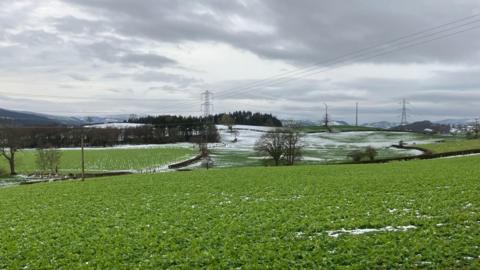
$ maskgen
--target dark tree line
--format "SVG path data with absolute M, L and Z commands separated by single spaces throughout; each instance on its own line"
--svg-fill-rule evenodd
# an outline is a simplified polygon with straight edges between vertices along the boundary
M 265 126 L 279 127 L 283 126 L 280 120 L 271 114 L 255 113 L 248 111 L 234 111 L 236 112 L 218 114 L 214 116 L 214 120 L 216 124 L 221 124 L 221 119 L 226 115 L 230 116 L 233 120 L 234 124 L 239 125 Z
M 129 119 L 129 123 L 143 123 L 165 128 L 175 126 L 187 133 L 191 133 L 201 129 L 206 123 L 211 124 L 223 124 L 222 121 L 227 115 L 233 119 L 233 124 L 240 125 L 266 126 L 281 127 L 282 125 L 281 121 L 271 114 L 253 113 L 249 111 L 235 111 L 237 112 L 217 114 L 206 118 L 201 117 L 187 116 L 188 117 L 180 116 L 163 115 L 157 116 L 149 116 Z
M 127 121 L 130 123 L 136 123 L 145 124 L 145 127 L 149 127 L 153 129 L 157 132 L 157 137 L 167 139 L 173 139 L 174 141 L 169 142 L 193 142 L 198 143 L 205 140 L 205 137 L 208 136 L 208 142 L 219 142 L 219 134 L 211 118 L 203 118 L 191 116 L 162 115 L 160 116 L 150 116 L 131 118 Z
M 85 146 L 95 146 L 102 147 L 126 144 L 161 144 L 183 142 L 191 142 L 196 143 L 203 139 L 204 141 L 204 127 L 196 129 L 185 128 L 181 126 L 177 126 L 159 127 L 151 125 L 140 126 L 142 127 L 130 128 L 93 128 L 71 127 L 16 127 L 0 128 L 0 135 L 4 138 L 3 145 L 8 144 L 8 141 L 16 141 L 20 148 L 79 147 L 81 143 L 82 134 L 85 137 Z M 217 141 L 219 137 L 217 131 L 210 126 L 208 134 L 210 142 Z

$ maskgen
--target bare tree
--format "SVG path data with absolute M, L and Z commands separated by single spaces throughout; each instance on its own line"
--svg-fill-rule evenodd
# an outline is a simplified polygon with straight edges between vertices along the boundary
M 0 155 L 8 161 L 10 170 L 10 175 L 16 175 L 16 153 L 24 147 L 26 135 L 21 128 L 16 128 L 12 126 L 8 125 L 0 126 Z
M 480 133 L 480 123 L 478 117 L 477 119 L 476 117 L 474 126 L 473 130 L 475 135 L 475 138 L 478 138 Z
M 239 130 L 237 129 L 233 129 L 232 133 L 234 134 L 234 138 L 233 142 L 237 142 L 238 140 Z
M 278 131 L 271 131 L 262 135 L 256 143 L 254 148 L 258 153 L 263 155 L 267 155 L 272 158 L 276 166 L 280 165 L 280 163 L 284 155 L 285 150 L 284 137 L 282 132 Z
M 287 165 L 292 165 L 301 158 L 303 146 L 301 142 L 302 135 L 294 129 L 290 129 L 286 130 L 279 130 L 271 131 L 261 136 L 261 138 L 256 142 L 255 146 L 255 150 L 260 154 L 267 155 L 272 158 L 276 166 L 280 165 L 281 161 L 285 161 Z
M 51 174 L 58 173 L 58 170 L 60 163 L 62 153 L 57 149 L 56 149 L 50 148 L 52 149 L 39 149 L 37 150 L 36 161 L 37 165 L 43 174 L 44 173 L 48 170 Z
M 303 146 L 301 141 L 302 137 L 302 134 L 297 131 L 293 129 L 289 129 L 289 130 L 284 131 L 283 135 L 284 151 L 284 157 L 288 165 L 294 165 L 294 163 L 300 159 L 302 155 Z
M 233 117 L 228 114 L 225 114 L 221 117 L 220 122 L 220 123 L 227 126 L 229 131 L 232 132 L 233 132 L 233 126 L 235 123 L 235 119 L 234 121 Z
M 38 148 L 36 154 L 36 160 L 37 167 L 42 175 L 43 174 L 48 170 L 48 164 L 46 150 L 41 148 Z

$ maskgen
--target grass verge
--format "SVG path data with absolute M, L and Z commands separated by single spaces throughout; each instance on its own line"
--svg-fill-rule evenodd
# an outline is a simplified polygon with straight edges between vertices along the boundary
M 431 144 L 426 144 L 418 145 L 421 147 L 425 149 L 427 149 L 433 153 L 441 153 L 459 151 L 475 149 L 480 149 L 480 139 L 465 139 L 463 140 L 449 140 L 437 143 Z

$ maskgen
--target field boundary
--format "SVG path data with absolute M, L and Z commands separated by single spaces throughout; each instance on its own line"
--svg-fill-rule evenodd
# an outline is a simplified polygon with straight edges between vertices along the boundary
M 416 150 L 421 151 L 425 154 L 423 155 L 431 155 L 434 153 L 431 150 L 417 146 L 406 146 L 396 145 L 392 145 L 391 147 L 399 149 Z
M 197 162 L 203 158 L 203 156 L 202 154 L 198 154 L 198 155 L 194 157 L 187 160 L 186 160 L 168 165 L 168 169 L 179 169 L 190 165 Z
M 464 150 L 447 152 L 439 153 L 432 154 L 431 152 L 429 153 L 425 153 L 420 155 L 404 157 L 394 158 L 383 159 L 373 160 L 368 160 L 357 162 L 353 162 L 341 163 L 344 164 L 369 164 L 382 163 L 386 163 L 394 161 L 399 161 L 420 160 L 435 159 L 447 157 L 459 156 L 473 154 L 480 154 L 480 149 L 471 149 L 467 150 Z M 420 150 L 421 152 L 420 148 L 415 150 Z M 402 148 L 405 149 L 407 148 Z

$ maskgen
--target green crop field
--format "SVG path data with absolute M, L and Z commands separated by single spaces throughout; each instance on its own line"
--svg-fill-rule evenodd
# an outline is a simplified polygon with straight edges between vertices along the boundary
M 164 165 L 171 162 L 188 158 L 196 154 L 196 150 L 192 148 L 160 148 L 130 149 L 121 149 L 123 148 L 114 149 L 110 148 L 104 149 L 85 150 L 85 166 L 87 171 L 100 171 L 123 170 L 139 170 Z M 60 167 L 60 172 L 78 172 L 81 168 L 81 150 L 64 150 L 62 156 Z M 22 173 L 31 173 L 38 170 L 35 160 L 36 158 L 36 150 L 24 150 L 18 153 L 17 160 L 17 172 Z M 8 167 L 6 160 L 2 158 L 0 160 L 0 167 L 6 172 Z
M 41 184 L 0 189 L 0 269 L 88 269 L 239 268 L 252 269 L 265 268 L 280 269 L 295 268 L 404 269 L 421 268 L 444 269 L 480 269 L 480 157 L 463 158 L 367 165 L 304 166 L 272 168 L 259 167 L 170 173 L 151 175 L 134 175 L 75 182 Z
M 474 149 L 480 149 L 480 139 L 468 139 L 466 140 L 449 140 L 442 142 L 431 144 L 424 144 L 420 146 L 433 152 L 434 153 L 440 153 L 458 151 Z

